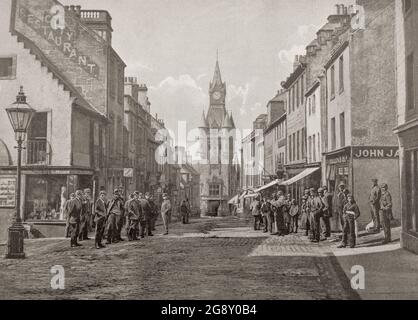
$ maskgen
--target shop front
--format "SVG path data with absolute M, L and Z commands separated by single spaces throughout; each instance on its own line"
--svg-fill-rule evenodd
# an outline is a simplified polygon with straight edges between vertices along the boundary
M 344 183 L 349 192 L 353 194 L 360 209 L 361 215 L 357 222 L 359 230 L 363 230 L 372 220 L 369 199 L 370 192 L 372 185 L 372 179 L 378 179 L 380 185 L 384 183 L 388 184 L 393 202 L 393 211 L 395 220 L 400 218 L 400 205 L 399 160 L 399 148 L 396 146 L 387 146 L 383 147 L 371 146 L 356 146 L 345 148 L 325 155 L 325 163 L 326 181 L 329 191 L 335 195 L 337 194 L 339 184 Z M 335 214 L 330 222 L 333 230 L 337 231 L 341 230 L 341 226 Z
M 59 169 L 55 170 L 24 170 L 22 180 L 22 217 L 25 224 L 30 228 L 30 232 L 32 237 L 40 238 L 61 237 L 65 236 L 66 214 L 64 208 L 66 202 L 75 191 L 79 189 L 83 190 L 87 188 L 91 190 L 93 198 L 97 195 L 97 179 L 95 179 L 94 172 L 87 170 L 66 170 Z

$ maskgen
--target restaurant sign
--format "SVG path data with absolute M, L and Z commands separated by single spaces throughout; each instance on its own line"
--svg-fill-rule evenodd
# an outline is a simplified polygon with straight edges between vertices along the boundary
M 399 157 L 399 148 L 397 147 L 353 147 L 353 158 L 356 159 L 398 159 Z

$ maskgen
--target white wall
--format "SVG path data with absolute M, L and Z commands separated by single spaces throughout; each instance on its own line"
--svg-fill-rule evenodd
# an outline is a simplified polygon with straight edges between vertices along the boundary
M 321 154 L 322 150 L 321 141 L 322 138 L 321 133 L 321 95 L 321 88 L 319 85 L 311 94 L 310 96 L 306 98 L 306 132 L 307 140 L 306 144 L 307 148 L 307 159 L 308 163 L 316 163 L 321 161 Z M 313 139 L 314 134 L 316 137 L 316 142 L 312 149 L 315 148 L 315 152 L 316 158 L 314 162 L 313 155 L 313 150 L 311 155 L 310 153 L 309 138 Z M 311 109 L 311 114 L 309 110 L 309 109 Z M 315 108 L 312 107 L 315 105 Z
M 47 70 L 29 52 L 29 50 L 23 48 L 23 44 L 17 42 L 17 37 L 11 36 L 9 29 L 11 6 L 11 0 L 3 0 L 1 5 L 0 16 L 0 56 L 17 55 L 17 61 L 16 78 L 8 80 L 0 80 L 0 137 L 6 144 L 11 154 L 14 165 L 16 162 L 16 153 L 14 149 L 15 143 L 14 134 L 6 112 L 5 108 L 15 101 L 20 86 L 24 86 L 24 91 L 27 97 L 27 101 L 36 111 L 49 111 L 48 122 L 48 136 L 50 141 L 52 152 L 52 165 L 57 166 L 66 166 L 70 165 L 71 159 L 71 101 L 69 93 L 63 89 Z

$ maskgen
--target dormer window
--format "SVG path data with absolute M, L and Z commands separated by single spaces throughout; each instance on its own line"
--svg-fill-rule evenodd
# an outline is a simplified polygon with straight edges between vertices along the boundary
M 404 13 L 405 15 L 409 13 L 409 12 L 412 8 L 413 2 L 412 0 L 405 0 L 403 1 L 404 3 Z

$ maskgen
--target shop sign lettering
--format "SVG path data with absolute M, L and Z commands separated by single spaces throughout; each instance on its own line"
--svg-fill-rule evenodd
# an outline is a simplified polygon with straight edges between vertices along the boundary
M 356 159 L 395 159 L 399 158 L 399 148 L 397 147 L 354 147 L 353 150 L 353 157 Z
M 58 49 L 68 58 L 75 63 L 79 65 L 82 69 L 95 78 L 98 78 L 99 74 L 99 67 L 96 63 L 92 61 L 91 57 L 82 54 L 82 53 L 79 49 L 75 47 L 76 39 L 76 32 L 68 28 L 68 22 L 64 29 L 51 27 L 51 21 L 54 16 L 48 12 L 45 13 L 43 19 L 40 19 L 29 11 L 26 7 L 20 7 L 18 11 L 18 15 L 21 21 L 27 25 L 43 38 Z

